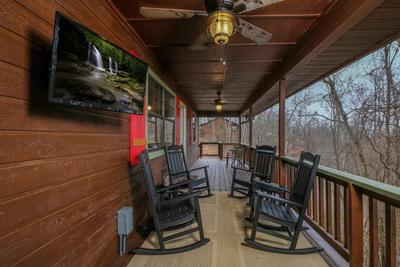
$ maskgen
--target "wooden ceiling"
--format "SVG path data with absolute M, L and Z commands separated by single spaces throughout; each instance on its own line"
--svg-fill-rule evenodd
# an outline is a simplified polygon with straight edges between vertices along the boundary
M 330 71 L 349 59 L 343 56 L 326 65 L 318 71 L 318 75 L 309 75 L 300 80 L 301 72 L 293 73 L 293 68 L 297 66 L 309 54 L 304 54 L 297 62 L 291 63 L 303 49 L 311 35 L 320 37 L 321 26 L 325 23 L 334 23 L 335 17 L 332 11 L 338 12 L 342 9 L 351 12 L 364 8 L 360 14 L 355 12 L 356 16 L 366 16 L 382 1 L 362 0 L 288 0 L 239 16 L 249 22 L 273 34 L 272 40 L 266 45 L 257 45 L 237 34 L 231 40 L 226 49 L 227 64 L 225 68 L 220 61 L 221 51 L 217 45 L 211 44 L 203 51 L 194 51 L 190 49 L 190 45 L 202 31 L 206 31 L 206 18 L 180 19 L 148 19 L 140 15 L 139 8 L 143 6 L 152 7 L 198 10 L 205 10 L 203 0 L 140 0 L 136 1 L 124 0 L 113 0 L 114 4 L 147 45 L 160 60 L 165 68 L 175 80 L 181 92 L 194 103 L 200 114 L 211 114 L 214 110 L 214 101 L 217 89 L 222 89 L 222 97 L 226 102 L 224 108 L 225 114 L 237 114 L 255 103 L 259 111 L 277 101 L 276 89 L 272 90 L 277 81 L 291 71 L 292 80 L 288 82 L 290 94 L 298 90 L 322 74 Z M 320 62 L 324 62 L 324 57 L 312 63 L 318 69 Z M 349 31 L 338 26 L 342 35 Z M 364 44 L 359 50 L 365 50 L 369 44 Z M 312 46 L 318 41 L 322 43 L 324 39 L 313 41 Z M 348 54 L 345 49 L 338 49 L 344 54 Z M 306 49 L 306 53 L 315 53 L 315 51 Z M 316 68 L 305 71 L 304 73 L 313 72 Z M 344 21 L 349 18 L 338 16 Z M 393 0 L 388 2 L 397 3 L 400 1 Z M 320 49 L 316 50 L 320 53 L 324 52 Z M 356 41 L 353 47 L 358 46 Z M 347 16 L 351 18 L 353 13 Z M 326 37 L 330 37 L 329 32 Z

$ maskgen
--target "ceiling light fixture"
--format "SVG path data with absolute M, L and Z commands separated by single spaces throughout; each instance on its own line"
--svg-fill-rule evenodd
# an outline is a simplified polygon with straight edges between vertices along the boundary
M 229 42 L 229 38 L 236 32 L 238 21 L 237 17 L 232 12 L 218 10 L 210 14 L 208 18 L 208 32 L 213 39 L 216 44 L 223 45 L 227 44 Z
M 223 111 L 222 110 L 222 109 L 224 102 L 221 98 L 221 91 L 218 90 L 217 93 L 217 98 L 214 100 L 215 104 L 215 108 L 217 112 Z

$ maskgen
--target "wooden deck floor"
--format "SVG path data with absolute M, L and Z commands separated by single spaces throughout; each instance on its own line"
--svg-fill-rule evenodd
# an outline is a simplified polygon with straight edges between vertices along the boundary
M 211 191 L 229 191 L 231 187 L 232 176 L 233 170 L 230 165 L 231 160 L 226 168 L 226 160 L 221 160 L 217 157 L 204 157 L 199 159 L 193 164 L 192 168 L 208 165 L 209 166 L 208 170 L 211 187 Z M 248 176 L 248 173 L 242 171 L 238 171 L 237 175 L 243 177 Z
M 246 199 L 237 199 L 228 197 L 225 192 L 216 192 L 212 197 L 200 199 L 204 227 L 206 237 L 210 238 L 210 242 L 204 246 L 194 250 L 180 254 L 160 256 L 153 256 L 135 255 L 127 267 L 145 266 L 160 267 L 168 266 L 173 267 L 246 267 L 279 266 L 284 267 L 288 266 L 307 267 L 311 267 L 328 266 L 319 254 L 301 255 L 286 255 L 273 253 L 269 253 L 248 247 L 242 244 L 244 239 L 249 236 L 251 230 L 251 226 L 244 218 L 248 215 L 249 207 L 246 203 Z M 199 239 L 197 233 L 172 241 L 166 243 L 167 248 L 185 245 Z M 263 242 L 269 242 L 276 246 L 288 246 L 288 242 L 280 240 L 269 235 L 258 233 L 257 238 Z M 159 247 L 153 232 L 142 246 L 150 249 Z M 299 240 L 299 247 L 310 246 L 305 237 L 302 234 Z

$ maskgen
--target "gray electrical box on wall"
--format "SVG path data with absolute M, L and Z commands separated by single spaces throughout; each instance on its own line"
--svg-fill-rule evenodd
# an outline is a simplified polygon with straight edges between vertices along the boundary
M 126 247 L 126 236 L 133 231 L 133 208 L 131 207 L 124 207 L 117 211 L 117 231 L 119 238 L 119 254 L 122 255 L 125 253 Z
M 133 229 L 133 208 L 131 207 L 124 207 L 119 210 L 118 211 L 118 234 L 121 235 L 128 235 Z

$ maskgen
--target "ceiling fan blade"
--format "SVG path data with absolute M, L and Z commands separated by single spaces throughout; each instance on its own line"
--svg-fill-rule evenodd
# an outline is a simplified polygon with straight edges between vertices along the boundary
M 201 51 L 206 49 L 208 44 L 210 43 L 210 38 L 206 32 L 204 31 L 202 31 L 198 36 L 192 43 L 189 48 L 190 50 L 195 51 Z
M 251 24 L 244 20 L 239 18 L 239 23 L 238 32 L 243 36 L 253 41 L 259 45 L 265 44 L 269 42 L 272 38 L 272 34 L 261 29 L 252 24 Z
M 247 12 L 252 11 L 256 9 L 261 8 L 280 2 L 285 1 L 283 0 L 237 0 L 234 4 L 233 8 L 233 12 L 240 14 Z
M 174 9 L 162 8 L 144 7 L 140 7 L 140 14 L 145 17 L 150 18 L 167 18 L 165 19 L 172 18 L 191 18 L 195 16 L 208 16 L 207 12 L 203 11 L 192 10 Z
M 205 4 L 207 12 L 210 13 L 219 9 L 220 4 L 219 0 L 205 0 Z

